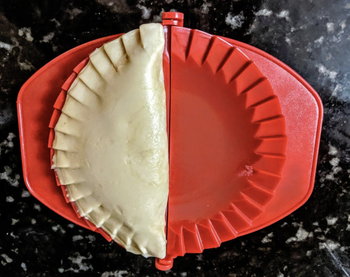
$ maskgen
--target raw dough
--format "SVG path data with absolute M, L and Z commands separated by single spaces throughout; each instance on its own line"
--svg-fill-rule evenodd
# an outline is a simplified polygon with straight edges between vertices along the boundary
M 164 31 L 161 24 L 144 24 L 138 29 L 130 32 L 94 51 L 90 56 L 90 61 L 80 73 L 70 88 L 60 117 L 55 129 L 53 166 L 56 171 L 61 184 L 66 186 L 69 199 L 76 204 L 79 213 L 104 230 L 117 242 L 133 253 L 164 258 L 166 254 L 165 219 L 169 182 L 168 148 L 166 126 L 166 108 L 162 64 L 164 44 Z

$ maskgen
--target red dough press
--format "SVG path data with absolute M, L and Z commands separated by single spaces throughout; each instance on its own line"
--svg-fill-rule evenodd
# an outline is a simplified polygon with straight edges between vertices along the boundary
M 204 32 L 183 27 L 183 13 L 167 12 L 162 15 L 166 39 L 163 63 L 167 99 L 170 179 L 167 224 L 167 256 L 163 260 L 156 259 L 156 268 L 166 271 L 172 267 L 173 259 L 186 253 L 200 253 L 205 249 L 219 247 L 221 243 L 266 227 L 291 213 L 305 203 L 313 190 L 323 112 L 322 104 L 318 95 L 309 84 L 285 64 L 266 53 L 249 45 L 227 38 L 211 35 Z M 74 79 L 87 62 L 90 52 L 121 35 L 115 35 L 88 42 L 61 55 L 36 72 L 21 88 L 17 102 L 24 179 L 29 190 L 38 200 L 59 214 L 78 225 L 102 234 L 108 240 L 112 240 L 105 232 L 79 216 L 62 191 L 51 167 L 52 149 L 48 150 L 52 145 L 55 127 L 65 100 L 66 93 Z

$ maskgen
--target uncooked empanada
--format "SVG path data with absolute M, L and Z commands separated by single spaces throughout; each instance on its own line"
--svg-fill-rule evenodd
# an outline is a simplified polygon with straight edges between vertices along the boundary
M 55 130 L 53 165 L 61 184 L 65 185 L 70 201 L 75 202 L 78 212 L 96 225 L 104 230 L 117 242 L 133 253 L 164 258 L 166 254 L 165 221 L 165 214 L 168 197 L 169 182 L 168 147 L 166 127 L 166 109 L 162 62 L 164 46 L 164 32 L 161 24 L 145 24 L 115 40 L 105 44 L 90 55 L 89 62 L 79 74 L 68 91 L 67 97 Z

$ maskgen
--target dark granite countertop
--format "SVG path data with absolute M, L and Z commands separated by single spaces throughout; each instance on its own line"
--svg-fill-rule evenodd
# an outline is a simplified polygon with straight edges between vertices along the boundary
M 48 1 L 0 0 L 0 276 L 69 276 L 79 274 L 83 276 L 236 276 L 350 276 L 350 189 L 349 185 L 350 161 L 350 2 L 346 0 L 335 0 L 331 2 L 323 0 L 243 0 L 223 1 L 201 0 L 142 0 L 138 1 L 118 0 L 100 0 L 90 1 L 76 0 Z M 160 21 L 162 12 L 170 10 L 185 12 L 185 26 L 228 37 L 250 44 L 265 51 L 286 63 L 310 83 L 319 94 L 324 104 L 324 120 L 314 192 L 306 204 L 284 219 L 264 229 L 222 244 L 218 249 L 206 250 L 201 254 L 189 254 L 176 261 L 171 271 L 161 272 L 155 269 L 153 259 L 147 259 L 128 253 L 114 243 L 109 243 L 99 235 L 74 225 L 45 207 L 28 192 L 23 181 L 16 110 L 16 100 L 19 89 L 31 75 L 45 64 L 62 53 L 78 45 L 100 37 L 136 29 L 142 23 Z

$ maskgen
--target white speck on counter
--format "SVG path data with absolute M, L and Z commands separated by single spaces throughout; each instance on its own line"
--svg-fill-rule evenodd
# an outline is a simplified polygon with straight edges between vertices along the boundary
M 319 249 L 326 249 L 332 251 L 340 247 L 340 244 L 337 242 L 335 242 L 331 240 L 326 240 L 328 241 L 319 243 Z
M 40 211 L 41 211 L 41 206 L 38 204 L 34 204 L 34 209 Z
M 340 24 L 339 26 L 341 27 L 341 32 L 337 34 L 341 34 L 344 33 L 344 30 L 346 26 L 346 20 L 343 20 Z
M 128 274 L 128 271 L 124 270 L 119 270 L 112 272 L 113 271 L 108 272 L 104 272 L 101 276 L 102 277 L 122 277 L 125 275 L 123 274 Z
M 333 32 L 334 30 L 334 23 L 330 22 L 326 24 L 327 28 L 328 33 L 329 32 Z
M 24 271 L 27 271 L 27 267 L 25 263 L 23 261 L 21 264 L 21 268 L 22 267 Z
M 31 34 L 31 29 L 30 27 L 26 28 L 28 27 L 25 27 L 18 29 L 18 35 L 22 37 L 24 36 L 24 37 L 27 41 L 32 42 L 34 39 Z
M 50 19 L 50 21 L 55 23 L 55 27 L 60 27 L 61 25 L 59 21 L 56 20 L 58 19 L 52 18 L 54 19 Z
M 91 235 L 88 235 L 87 237 L 90 241 L 91 242 L 97 241 L 96 240 L 95 236 Z
M 187 273 L 185 272 L 183 272 L 179 274 L 183 277 L 186 277 L 187 275 Z
M 14 178 L 10 176 L 12 175 L 13 169 L 9 166 L 4 166 L 5 171 L 1 173 L 0 174 L 0 180 L 4 180 L 8 182 L 11 186 L 16 187 L 18 187 L 19 183 L 20 176 L 19 174 L 15 174 Z M 16 136 L 14 133 L 10 132 L 7 137 L 7 139 L 0 143 L 0 157 L 3 150 L 6 154 L 8 150 L 14 147 L 14 143 L 12 141 Z M 14 163 L 13 168 L 17 166 Z M 11 202 L 11 198 L 9 198 L 10 201 L 8 202 Z
M 204 3 L 202 5 L 200 9 L 201 13 L 206 14 L 210 13 L 209 12 L 211 6 L 212 8 L 212 3 L 209 3 L 205 0 L 204 1 Z
M 42 42 L 48 43 L 49 42 L 50 42 L 55 35 L 55 33 L 53 32 L 51 32 L 49 33 L 43 37 Z
M 271 233 L 270 233 L 263 238 L 261 242 L 264 243 L 262 244 L 268 243 L 272 241 L 271 239 L 274 235 L 272 231 Z
M 314 50 L 313 49 L 311 44 L 310 42 L 306 48 L 306 51 L 310 53 Z
M 62 268 L 58 268 L 59 273 L 63 273 L 64 271 L 64 269 Z
M 7 263 L 10 263 L 14 260 L 12 259 L 6 254 L 1 254 L 1 258 L 2 256 L 3 260 L 4 258 Z
M 315 66 L 318 68 L 319 73 L 325 76 L 326 77 L 327 77 L 333 81 L 335 81 L 335 77 L 336 78 L 338 73 L 334 71 L 329 70 L 323 65 L 319 63 Z
M 6 43 L 0 41 L 0 48 L 7 50 L 9 52 L 11 52 L 14 46 L 10 44 Z
M 340 32 L 336 35 L 338 36 L 333 36 L 331 40 L 332 42 L 337 43 L 341 42 L 341 37 L 338 35 L 340 35 L 344 32 Z
M 76 235 L 72 237 L 72 241 L 74 242 L 77 241 L 85 239 L 82 237 L 84 236 L 79 235 Z
M 21 196 L 23 198 L 29 197 L 30 196 L 30 192 L 26 190 L 23 190 Z
M 278 14 L 276 15 L 277 17 L 282 18 L 287 18 L 285 19 L 289 20 L 289 11 L 285 10 L 283 10 Z
M 337 158 L 333 158 L 332 161 L 331 159 L 329 163 L 333 166 L 336 167 L 334 166 L 338 166 L 340 160 L 338 159 L 340 158 L 335 157 Z
M 331 97 L 336 97 L 338 92 L 343 90 L 343 85 L 339 84 L 336 84 L 336 85 L 331 95 Z
M 11 237 L 16 239 L 20 237 L 13 234 L 15 233 L 11 232 L 10 235 Z
M 78 8 L 74 8 L 72 9 L 68 9 L 66 10 L 67 14 L 71 15 L 70 16 L 70 19 L 73 19 L 78 15 L 84 12 L 80 9 Z
M 12 169 L 8 166 L 4 166 L 5 171 L 1 173 L 0 174 L 0 180 L 4 180 L 8 182 L 11 186 L 18 187 L 19 183 L 17 178 L 19 177 L 12 178 L 10 175 L 12 173 Z
M 292 242 L 297 241 L 296 237 L 292 237 L 288 238 L 285 242 L 287 244 L 291 243 Z
M 203 261 L 204 259 L 202 254 L 197 254 L 199 255 L 196 255 L 197 260 L 199 261 Z
M 288 244 L 295 241 L 304 241 L 309 237 L 313 237 L 313 233 L 312 232 L 308 232 L 300 226 L 295 236 L 288 238 L 285 243 Z
M 300 227 L 296 234 L 296 237 L 298 241 L 303 241 L 307 239 L 305 238 L 311 237 L 313 236 L 312 232 L 308 232 L 304 229 L 301 227 Z
M 312 252 L 313 251 L 309 250 L 306 252 L 306 256 L 309 257 L 311 256 Z
M 257 11 L 259 12 L 253 13 L 257 16 L 269 16 L 273 14 L 274 13 L 270 10 L 266 9 L 262 9 L 262 10 Z
M 284 277 L 284 274 L 280 272 L 279 272 L 277 276 L 278 277 Z
M 244 22 L 245 18 L 242 10 L 242 12 L 237 15 L 233 16 L 231 12 L 228 13 L 225 19 L 225 23 L 231 27 L 232 29 L 236 29 L 241 28 Z
M 141 10 L 141 15 L 143 19 L 148 19 L 150 18 L 152 9 L 148 8 L 146 8 L 146 7 L 139 4 L 137 4 L 136 7 Z
M 327 224 L 331 226 L 334 225 L 335 225 L 336 221 L 337 223 L 338 218 L 336 217 L 327 217 L 326 220 L 327 220 Z
M 88 260 L 92 258 L 91 254 L 89 257 L 81 256 L 79 252 L 78 254 L 77 252 L 75 253 L 76 257 L 68 257 L 68 259 L 72 261 L 72 263 L 78 266 L 78 269 L 76 269 L 70 268 L 65 271 L 72 271 L 75 273 L 79 273 L 80 271 L 84 271 L 93 270 L 93 269 L 92 265 L 87 263 L 85 260 Z
M 335 156 L 336 154 L 337 156 L 338 152 L 337 148 L 333 146 L 330 144 L 329 145 L 329 150 L 328 154 L 331 155 Z
M 52 226 L 52 230 L 56 232 L 59 230 L 60 230 L 63 234 L 67 232 L 59 225 L 54 225 L 56 226 Z
M 7 196 L 6 198 L 6 202 L 14 202 L 14 198 L 10 196 Z
M 16 219 L 11 219 L 12 221 L 11 225 L 14 225 L 18 222 L 20 221 Z
M 325 179 L 329 180 L 333 180 L 334 182 L 335 178 L 334 175 L 335 175 L 341 171 L 342 171 L 342 168 L 338 166 L 340 161 L 340 159 L 336 157 L 329 161 L 329 163 L 333 166 L 332 168 L 332 172 L 330 172 L 330 173 L 326 175 Z
M 313 42 L 318 46 L 321 46 L 324 40 L 324 36 L 322 36 L 320 37 Z

